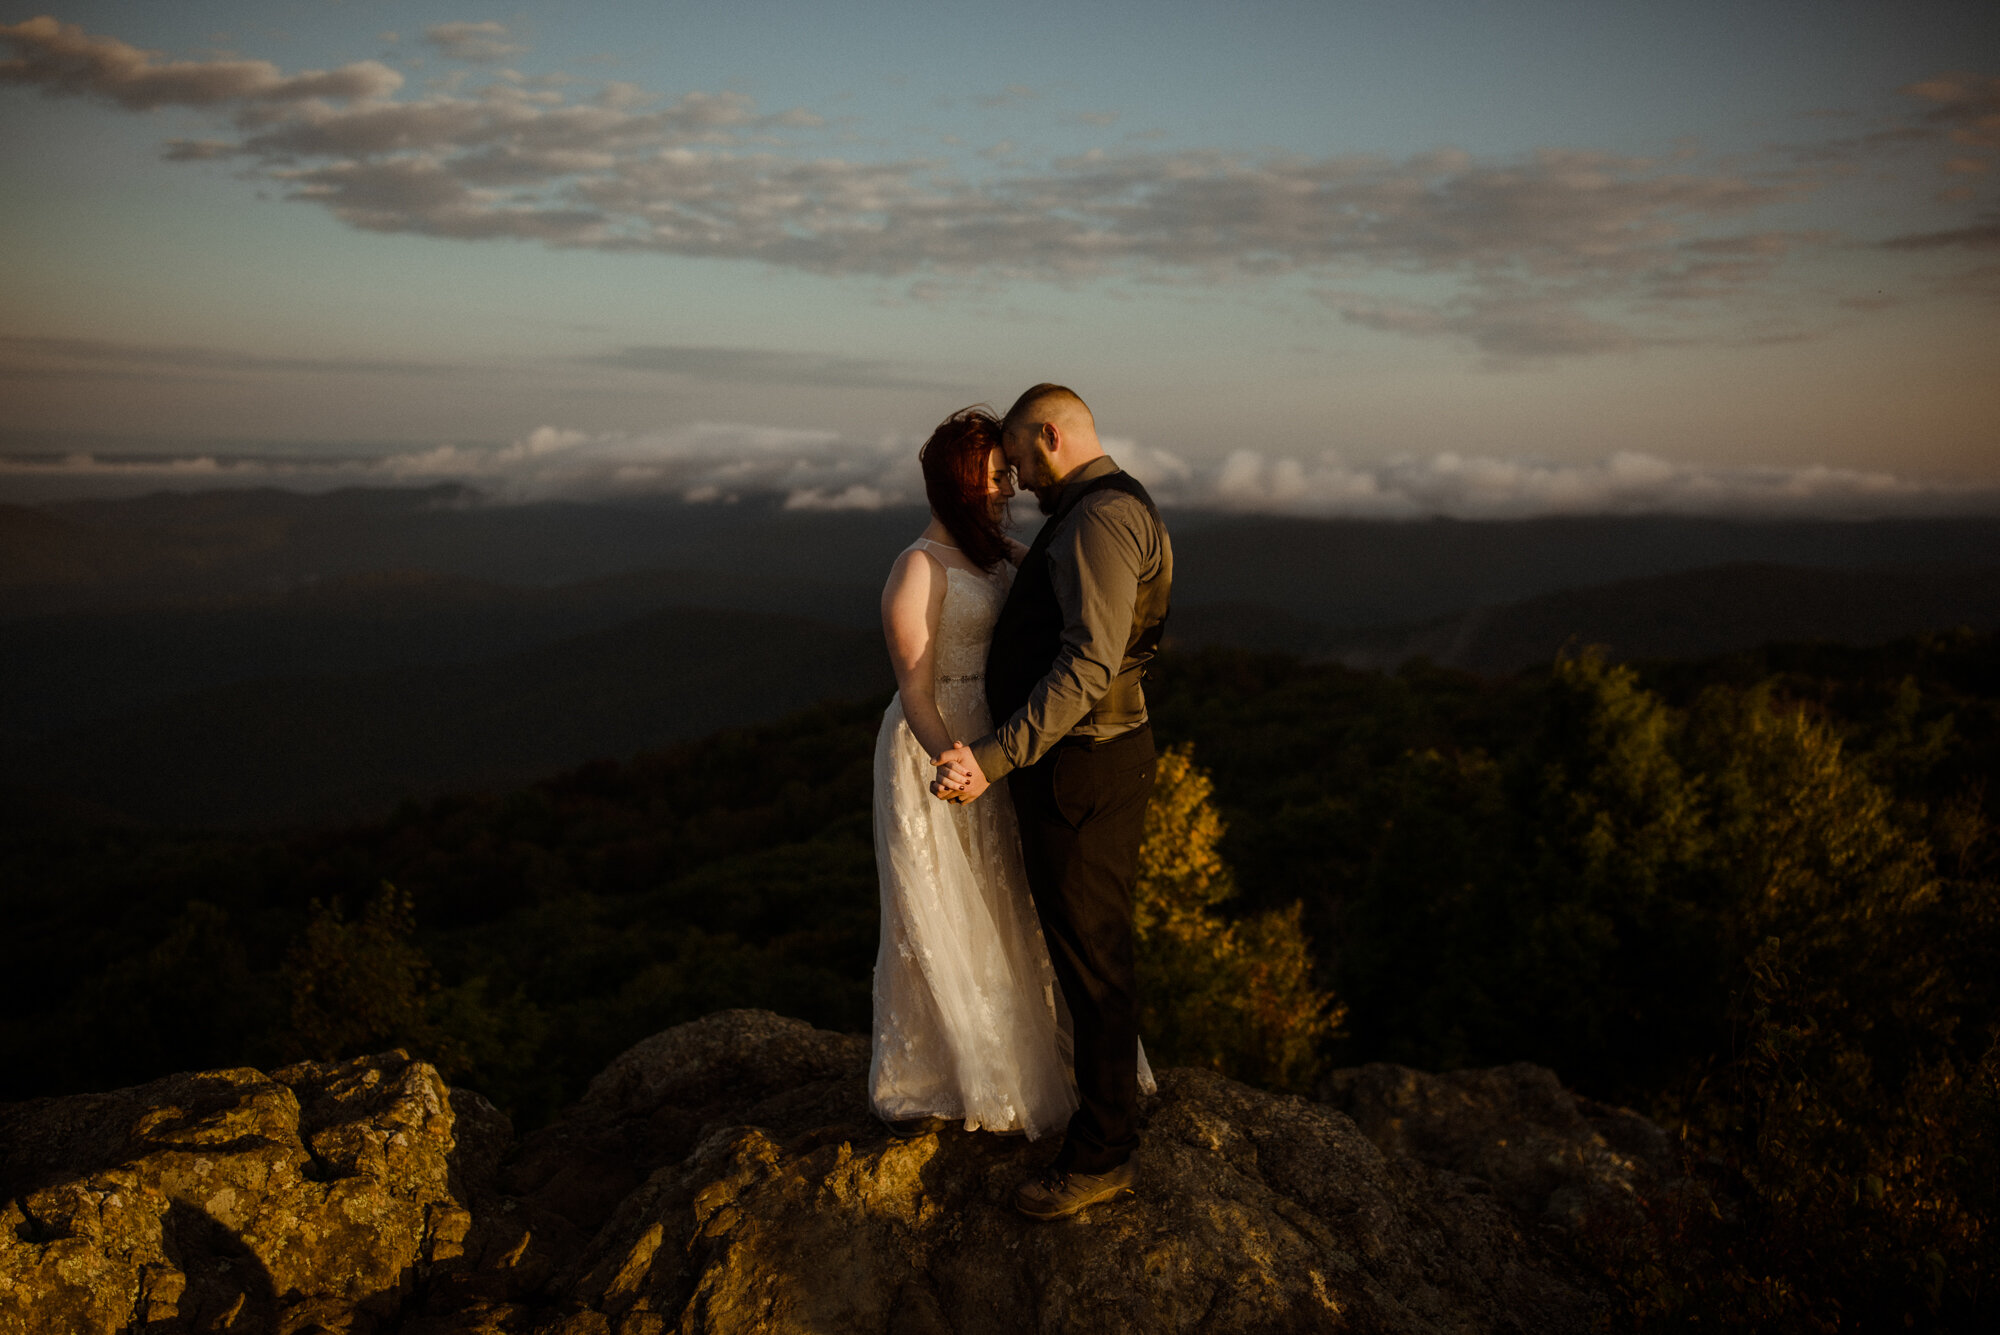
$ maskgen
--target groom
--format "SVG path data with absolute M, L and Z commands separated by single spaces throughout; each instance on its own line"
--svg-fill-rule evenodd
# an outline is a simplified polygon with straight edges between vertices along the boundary
M 1158 511 L 1143 487 L 1103 452 L 1089 407 L 1066 387 L 1044 383 L 1025 391 L 1002 421 L 1002 449 L 1048 519 L 1024 557 L 993 632 L 985 679 L 994 732 L 941 755 L 935 794 L 970 801 L 1003 775 L 1008 778 L 1021 829 L 1028 881 L 1074 1029 L 1074 1063 L 1080 1103 L 1050 1170 L 1016 1190 L 1016 1206 L 1031 1217 L 1054 1219 L 1130 1191 L 1136 1186 L 1138 1021 L 1132 921 L 1132 887 L 1156 762 L 1141 679 L 1160 642 L 1172 580 L 1172 551 Z

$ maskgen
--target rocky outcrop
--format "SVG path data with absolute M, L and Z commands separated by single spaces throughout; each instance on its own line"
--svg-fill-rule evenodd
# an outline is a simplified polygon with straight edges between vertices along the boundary
M 1048 1225 L 1022 1220 L 1007 1204 L 1012 1189 L 1053 1147 L 955 1129 L 907 1142 L 890 1141 L 868 1112 L 866 1042 L 761 1012 L 725 1012 L 657 1035 L 619 1057 L 560 1120 L 516 1142 L 491 1106 L 399 1053 L 331 1065 L 177 1076 L 135 1089 L 0 1107 L 6 1218 L 0 1232 L 0 1331 L 465 1332 L 644 1335 L 660 1332 L 1004 1332 L 1587 1331 L 1610 1311 L 1603 1287 L 1569 1257 L 1565 1231 L 1600 1203 L 1626 1200 L 1658 1131 L 1632 1117 L 1576 1101 L 1535 1067 L 1432 1077 L 1385 1066 L 1338 1074 L 1325 1091 L 1338 1106 L 1260 1092 L 1203 1071 L 1166 1071 L 1148 1107 L 1139 1196 Z
M 42 1100 L 0 1108 L 0 1330 L 27 1332 L 215 1330 L 377 1330 L 394 1320 L 425 1268 L 459 1257 L 473 1222 L 458 1164 L 505 1147 L 506 1122 L 475 1094 L 449 1091 L 432 1067 L 396 1054 L 338 1064 L 180 1075 L 114 1093 Z
M 1672 1158 L 1668 1137 L 1657 1125 L 1630 1111 L 1589 1100 L 1564 1089 L 1550 1069 L 1525 1063 L 1437 1074 L 1381 1063 L 1332 1072 L 1317 1089 L 1319 1100 L 1347 1114 L 1384 1153 L 1409 1158 L 1490 1189 L 1523 1215 L 1572 1230 L 1608 1218 L 1633 1219 L 1642 1190 L 1668 1174 Z

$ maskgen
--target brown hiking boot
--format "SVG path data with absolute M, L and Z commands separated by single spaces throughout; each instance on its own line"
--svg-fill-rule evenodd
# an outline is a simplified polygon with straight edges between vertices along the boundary
M 893 1139 L 904 1141 L 916 1139 L 939 1132 L 955 1124 L 955 1119 L 932 1115 L 927 1115 L 905 1119 L 895 1119 L 878 1118 Z
M 1031 1218 L 1049 1220 L 1073 1214 L 1095 1204 L 1134 1194 L 1137 1182 L 1136 1164 L 1129 1160 L 1102 1173 L 1092 1174 L 1051 1168 L 1017 1187 L 1014 1199 L 1017 1210 Z

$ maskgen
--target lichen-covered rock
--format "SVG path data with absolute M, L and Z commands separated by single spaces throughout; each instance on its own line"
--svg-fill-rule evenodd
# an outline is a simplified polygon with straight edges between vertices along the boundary
M 571 1222 L 586 1237 L 600 1227 L 631 1191 L 660 1166 L 685 1159 L 709 1125 L 751 1121 L 761 1125 L 830 1119 L 836 1103 L 847 1120 L 870 1120 L 863 1081 L 870 1060 L 867 1039 L 829 1032 L 765 1011 L 724 1011 L 655 1035 L 623 1053 L 592 1081 L 581 1100 L 548 1126 L 526 1138 L 502 1176 L 507 1191 Z
M 1636 1210 L 1639 1190 L 1668 1173 L 1671 1156 L 1667 1137 L 1657 1125 L 1630 1111 L 1582 1098 L 1563 1088 L 1553 1071 L 1527 1063 L 1433 1074 L 1383 1062 L 1330 1073 L 1316 1091 L 1321 1101 L 1346 1113 L 1387 1155 L 1402 1156 L 1487 1185 L 1508 1204 L 1529 1215 L 1572 1230 L 1606 1214 L 1617 1216 Z
M 1053 1223 L 1032 1223 L 1011 1210 L 1011 1191 L 1055 1146 L 958 1130 L 898 1143 L 871 1116 L 866 1095 L 867 1042 L 766 1013 L 735 1010 L 664 1031 L 621 1055 L 562 1118 L 517 1142 L 496 1110 L 399 1053 L 336 1064 L 178 1076 L 129 1090 L 0 1107 L 0 1335 L 107 1331 L 397 1332 L 401 1335 L 983 1334 L 1005 1332 L 1559 1332 L 1592 1330 L 1610 1311 L 1604 1287 L 1574 1264 L 1556 1219 L 1564 1191 L 1622 1190 L 1660 1133 L 1639 1119 L 1576 1100 L 1532 1066 L 1432 1077 L 1382 1066 L 1336 1075 L 1326 1092 L 1357 1112 L 1257 1091 L 1203 1071 L 1166 1071 L 1147 1111 L 1139 1196 Z
M 722 1052 L 751 1078 L 744 1101 L 702 1125 L 687 1156 L 661 1165 L 618 1207 L 566 1278 L 553 1328 L 562 1332 L 903 1332 L 1430 1331 L 1585 1330 L 1604 1309 L 1603 1295 L 1499 1202 L 1409 1162 L 1388 1159 L 1342 1114 L 1304 1100 L 1264 1094 L 1202 1071 L 1167 1071 L 1149 1110 L 1138 1197 L 1048 1225 L 1023 1219 L 1010 1208 L 1011 1191 L 1054 1147 L 953 1130 L 905 1143 L 891 1141 L 869 1120 L 861 1083 L 866 1051 L 769 1017 L 717 1016 L 658 1036 L 620 1060 L 613 1086 L 634 1115 L 686 1127 L 676 1096 L 705 1101 L 715 1089 L 694 1053 Z
M 472 1218 L 450 1189 L 455 1122 L 449 1093 L 433 1067 L 397 1053 L 338 1064 L 178 1075 L 128 1090 L 0 1106 L 0 1330 L 26 1332 L 197 1331 L 371 1331 L 396 1314 L 421 1269 L 458 1255 Z

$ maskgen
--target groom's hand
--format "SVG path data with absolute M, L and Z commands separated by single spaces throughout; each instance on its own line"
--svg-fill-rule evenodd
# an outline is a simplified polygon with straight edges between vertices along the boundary
M 938 775 L 932 786 L 933 793 L 944 800 L 963 803 L 977 799 L 989 787 L 989 782 L 981 771 L 969 748 L 961 741 L 937 757 Z

